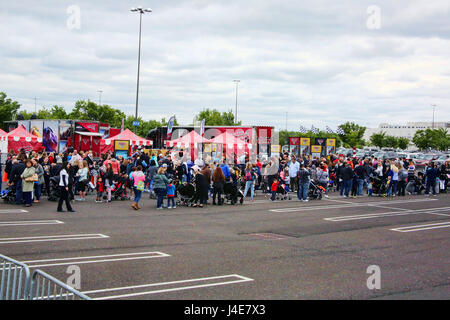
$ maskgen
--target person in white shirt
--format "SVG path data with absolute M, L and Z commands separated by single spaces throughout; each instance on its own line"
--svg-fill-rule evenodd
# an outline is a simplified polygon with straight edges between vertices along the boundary
M 298 179 L 297 174 L 300 169 L 300 164 L 296 159 L 294 155 L 292 155 L 291 160 L 288 164 L 289 170 L 290 184 L 290 188 L 292 192 L 298 190 Z
M 62 209 L 63 202 L 65 201 L 67 209 L 70 212 L 75 212 L 71 206 L 69 198 L 69 176 L 70 164 L 66 162 L 64 162 L 63 166 L 60 172 L 60 179 L 59 183 L 60 193 L 60 197 L 58 203 L 57 212 L 64 212 Z

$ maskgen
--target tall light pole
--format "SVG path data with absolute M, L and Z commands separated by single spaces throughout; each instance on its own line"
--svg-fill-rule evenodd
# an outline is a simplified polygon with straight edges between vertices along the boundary
M 131 8 L 130 12 L 138 12 L 140 15 L 139 39 L 139 43 L 138 62 L 137 81 L 136 100 L 135 121 L 137 121 L 138 115 L 138 107 L 139 87 L 139 83 L 140 67 L 141 47 L 141 40 L 142 20 L 142 16 L 144 13 L 148 13 L 152 12 L 152 10 L 148 8 L 149 9 L 143 9 L 142 7 L 138 7 L 136 8 Z M 136 125 L 134 131 L 136 134 L 137 129 Z
M 99 93 L 99 107 L 101 104 L 101 100 L 102 92 L 104 91 L 101 90 L 96 91 Z
M 431 104 L 431 105 L 433 108 L 433 116 L 432 125 L 432 129 L 434 129 L 434 117 L 436 104 Z
M 237 122 L 237 109 L 238 93 L 238 85 L 240 81 L 241 80 L 234 80 L 232 81 L 236 83 L 236 96 L 235 111 L 235 122 L 237 125 L 238 120 Z
M 34 112 L 36 115 L 37 109 L 37 99 L 39 98 L 36 97 L 34 98 L 35 102 L 35 107 Z

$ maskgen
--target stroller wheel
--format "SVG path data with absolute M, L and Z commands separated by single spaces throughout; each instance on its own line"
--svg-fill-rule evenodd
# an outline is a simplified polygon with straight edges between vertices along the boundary
M 241 198 L 240 201 L 241 206 L 242 205 L 244 201 L 244 198 Z

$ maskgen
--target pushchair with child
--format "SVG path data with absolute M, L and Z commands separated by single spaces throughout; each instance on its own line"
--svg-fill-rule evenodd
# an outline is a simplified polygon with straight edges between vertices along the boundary
M 224 190 L 225 200 L 229 202 L 231 205 L 235 205 L 238 201 L 238 198 L 240 198 L 239 201 L 240 204 L 243 204 L 244 199 L 244 195 L 241 187 L 239 187 L 235 185 L 231 182 L 225 182 L 223 190 Z M 238 180 L 237 185 L 241 185 L 241 184 Z
M 51 177 L 49 181 L 49 187 L 48 200 L 51 201 L 58 201 L 60 197 L 60 192 L 59 185 L 60 177 L 58 176 L 53 176 L 55 177 Z
M 186 182 L 181 184 L 177 183 L 176 186 L 176 193 L 178 196 L 176 203 L 177 206 L 181 205 L 190 206 L 194 203 L 195 195 L 195 186 L 192 184 Z
M 372 193 L 373 195 L 382 196 L 386 196 L 387 192 L 387 185 L 383 178 L 377 177 L 373 177 L 372 184 Z
M 5 203 L 9 203 L 11 204 L 15 203 L 16 199 L 16 189 L 15 185 L 12 185 L 7 188 L 7 189 L 2 191 L 1 194 L 1 198 Z
M 326 190 L 321 186 L 320 186 L 313 181 L 311 179 L 308 193 L 308 198 L 311 200 L 321 200 L 322 198 L 323 192 L 324 194 Z

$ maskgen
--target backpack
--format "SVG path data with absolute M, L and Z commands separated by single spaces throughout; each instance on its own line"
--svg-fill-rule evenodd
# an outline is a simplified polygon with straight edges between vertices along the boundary
M 139 191 L 143 191 L 144 189 L 144 185 L 145 187 L 144 181 L 141 181 L 137 184 L 136 189 Z

